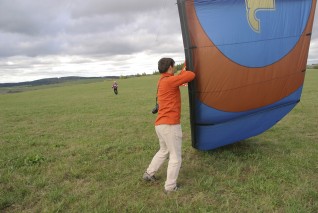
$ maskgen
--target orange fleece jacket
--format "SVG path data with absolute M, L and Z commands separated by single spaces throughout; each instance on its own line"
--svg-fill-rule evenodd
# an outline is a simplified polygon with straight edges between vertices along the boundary
M 195 73 L 188 71 L 182 70 L 179 75 L 175 75 L 168 73 L 162 73 L 158 82 L 158 95 L 157 93 L 159 108 L 157 118 L 155 122 L 155 126 L 162 124 L 180 124 L 181 104 L 181 98 L 180 93 L 179 86 L 185 83 L 192 81 L 195 77 Z

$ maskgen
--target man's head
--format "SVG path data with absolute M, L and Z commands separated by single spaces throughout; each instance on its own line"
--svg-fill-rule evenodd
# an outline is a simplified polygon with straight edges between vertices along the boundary
M 160 73 L 164 73 L 168 71 L 171 66 L 173 69 L 175 62 L 172 58 L 161 58 L 158 63 L 158 69 Z

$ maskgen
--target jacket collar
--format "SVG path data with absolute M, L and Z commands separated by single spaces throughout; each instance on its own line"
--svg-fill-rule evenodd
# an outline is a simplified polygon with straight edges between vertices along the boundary
M 166 73 L 162 73 L 160 77 L 160 78 L 173 76 L 174 74 L 169 73 L 165 72 Z

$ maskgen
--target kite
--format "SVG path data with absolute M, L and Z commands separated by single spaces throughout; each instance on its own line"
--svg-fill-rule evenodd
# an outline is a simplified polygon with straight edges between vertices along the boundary
M 189 93 L 192 146 L 200 150 L 209 150 L 243 140 L 260 134 L 272 127 L 293 109 L 300 100 L 303 86 L 316 4 L 317 0 L 177 0 L 187 67 L 196 73 L 196 79 L 188 85 Z

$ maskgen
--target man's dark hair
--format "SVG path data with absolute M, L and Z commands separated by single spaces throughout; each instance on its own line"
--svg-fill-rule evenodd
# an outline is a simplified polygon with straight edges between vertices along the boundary
M 158 63 L 158 69 L 160 73 L 164 73 L 167 72 L 170 66 L 174 67 L 175 61 L 171 58 L 161 58 Z

